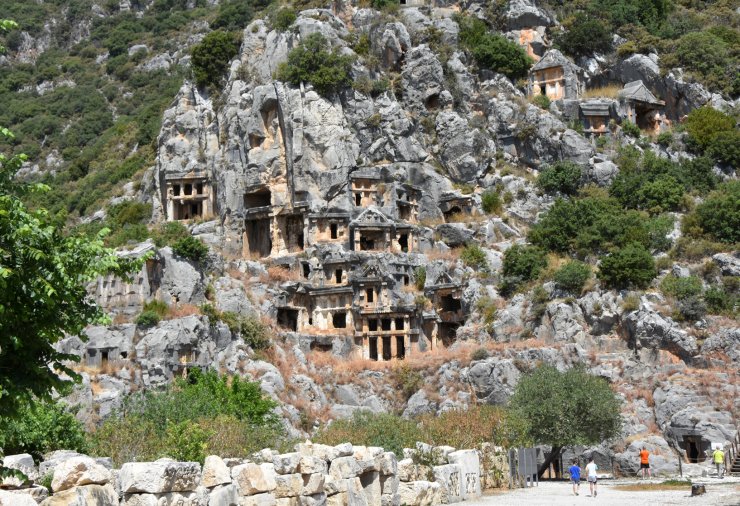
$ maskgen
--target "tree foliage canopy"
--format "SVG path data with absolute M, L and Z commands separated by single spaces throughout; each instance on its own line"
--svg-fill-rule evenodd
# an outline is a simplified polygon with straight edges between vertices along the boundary
M 510 401 L 510 406 L 528 422 L 528 433 L 535 443 L 547 444 L 559 448 L 570 445 L 594 445 L 616 437 L 620 432 L 622 424 L 619 400 L 604 379 L 591 375 L 582 368 L 578 367 L 562 372 L 551 366 L 542 366 L 520 380 Z
M 229 63 L 238 53 L 239 46 L 236 38 L 234 34 L 221 30 L 217 30 L 206 35 L 200 44 L 193 47 L 191 51 L 191 62 L 196 82 L 198 86 L 217 85 L 221 80 L 228 69 Z
M 328 95 L 348 86 L 351 82 L 350 72 L 353 60 L 352 56 L 342 55 L 337 48 L 330 49 L 327 41 L 319 32 L 309 36 L 297 47 L 290 51 L 287 62 L 283 62 L 278 69 L 276 77 L 281 80 L 297 86 L 302 82 L 309 82 L 321 95 Z
M 94 239 L 66 236 L 53 224 L 45 210 L 29 211 L 18 197 L 26 192 L 46 190 L 43 185 L 26 186 L 15 183 L 14 178 L 26 157 L 22 155 L 10 157 L 0 154 L 0 417 L 12 416 L 35 397 L 48 398 L 52 390 L 60 390 L 68 381 L 61 378 L 59 373 L 75 379 L 79 376 L 65 363 L 78 360 L 78 356 L 61 353 L 54 349 L 54 344 L 67 335 L 80 335 L 87 324 L 103 320 L 104 315 L 87 294 L 86 284 L 103 274 L 113 274 L 124 277 L 141 266 L 141 261 L 122 259 L 103 245 L 104 230 Z M 8 130 L 2 129 L 5 136 L 13 136 Z

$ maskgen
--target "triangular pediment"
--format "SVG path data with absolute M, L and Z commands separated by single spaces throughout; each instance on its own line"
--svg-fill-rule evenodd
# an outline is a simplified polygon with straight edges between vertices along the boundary
M 368 208 L 359 215 L 354 221 L 355 224 L 392 224 L 393 221 L 377 209 L 372 208 Z

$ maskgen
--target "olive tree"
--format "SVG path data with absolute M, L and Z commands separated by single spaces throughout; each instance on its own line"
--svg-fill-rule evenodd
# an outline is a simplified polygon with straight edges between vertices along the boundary
M 565 446 L 575 445 L 595 445 L 616 437 L 621 432 L 622 422 L 620 411 L 620 401 L 604 379 L 591 375 L 582 367 L 576 367 L 562 372 L 551 366 L 541 366 L 520 380 L 510 401 L 510 407 L 518 413 L 527 423 L 527 433 L 536 444 L 551 445 L 550 455 L 540 467 L 538 472 L 540 477 Z

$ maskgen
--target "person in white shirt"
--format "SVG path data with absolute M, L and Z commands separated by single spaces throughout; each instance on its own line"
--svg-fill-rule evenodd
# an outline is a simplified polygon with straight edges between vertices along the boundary
M 587 479 L 592 497 L 597 497 L 597 475 L 596 473 L 598 468 L 594 461 L 593 457 L 591 457 L 588 464 L 586 466 L 587 475 Z

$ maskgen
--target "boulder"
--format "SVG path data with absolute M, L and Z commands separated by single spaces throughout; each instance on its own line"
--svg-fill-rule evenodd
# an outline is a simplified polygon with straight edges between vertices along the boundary
M 12 493 L 8 491 L 0 489 L 0 506 L 37 506 L 37 502 L 29 494 L 20 494 Z
M 303 480 L 302 475 L 298 473 L 290 474 L 275 475 L 276 488 L 272 493 L 277 498 L 296 497 L 300 495 L 303 487 Z
M 88 485 L 76 487 L 58 492 L 44 500 L 40 506 L 86 506 L 119 505 L 119 499 L 115 489 L 110 483 L 105 485 Z
M 404 418 L 413 418 L 423 414 L 431 413 L 435 413 L 437 409 L 437 406 L 435 402 L 429 399 L 425 391 L 422 389 L 412 395 L 407 402 L 407 405 L 403 413 Z
M 740 258 L 738 258 L 737 254 L 722 253 L 718 253 L 712 256 L 712 260 L 718 265 L 723 275 L 728 276 L 740 276 Z
M 277 475 L 274 466 L 266 463 L 258 465 L 253 463 L 248 463 L 232 468 L 232 477 L 234 481 L 238 485 L 241 495 L 248 496 L 272 491 L 276 489 L 277 485 L 276 479 Z
M 489 404 L 502 405 L 507 402 L 520 378 L 521 374 L 515 365 L 513 360 L 491 357 L 482 361 L 473 362 L 467 372 L 466 378 L 479 400 Z
M 238 487 L 234 484 L 230 484 L 228 485 L 220 485 L 212 489 L 211 490 L 208 499 L 208 506 L 237 506 L 239 503 L 239 496 Z
M 312 495 L 324 492 L 325 484 L 325 474 L 321 473 L 316 473 L 314 474 L 306 474 L 302 475 L 303 485 L 300 492 L 302 496 Z
M 272 461 L 277 474 L 290 474 L 298 472 L 298 468 L 301 461 L 301 455 L 297 452 L 292 453 L 288 453 L 274 456 Z
M 356 459 L 352 456 L 348 456 L 344 457 L 338 457 L 330 463 L 329 474 L 336 479 L 347 479 L 356 477 L 360 471 L 360 468 Z
M 544 8 L 538 7 L 536 0 L 510 0 L 508 4 L 505 14 L 506 23 L 509 30 L 516 30 L 525 28 L 538 27 L 542 26 L 547 27 L 555 23 L 554 19 Z
M 448 460 L 450 464 L 457 464 L 461 470 L 461 495 L 463 499 L 467 500 L 481 496 L 480 467 L 480 458 L 477 450 L 459 450 L 448 454 Z
M 440 225 L 435 228 L 435 233 L 439 236 L 439 240 L 446 244 L 447 246 L 452 247 L 462 246 L 466 245 L 473 240 L 473 231 L 468 228 L 464 223 L 446 223 Z
M 121 468 L 119 475 L 121 490 L 123 494 L 140 493 L 158 494 L 162 493 L 195 491 L 200 482 L 201 472 L 200 465 L 195 462 L 177 462 L 165 460 L 160 460 L 153 462 L 143 462 L 125 463 Z
M 447 464 L 433 467 L 434 480 L 442 486 L 442 501 L 446 504 L 463 501 L 462 488 L 462 470 L 460 466 L 455 464 Z
M 662 316 L 656 312 L 648 309 L 641 309 L 627 315 L 624 322 L 627 333 L 637 349 L 644 348 L 664 349 L 687 361 L 698 354 L 698 346 L 695 338 L 679 327 L 671 318 Z
M 203 468 L 201 482 L 201 486 L 209 488 L 231 483 L 231 475 L 230 470 L 224 461 L 224 460 L 217 456 L 214 455 L 206 457 Z
M 253 495 L 246 497 L 241 497 L 239 501 L 239 506 L 277 506 L 277 501 L 273 494 L 269 493 L 261 493 L 259 494 Z
M 29 454 L 8 455 L 3 458 L 2 463 L 4 467 L 20 471 L 30 480 L 36 480 L 39 476 L 33 457 Z
M 56 493 L 65 490 L 78 486 L 91 484 L 104 485 L 112 481 L 112 475 L 111 471 L 97 463 L 91 457 L 81 456 L 67 460 L 55 469 L 51 485 L 52 490 Z

